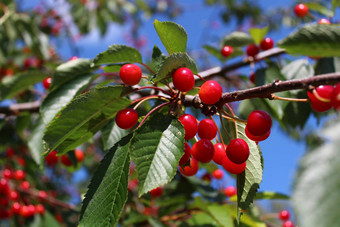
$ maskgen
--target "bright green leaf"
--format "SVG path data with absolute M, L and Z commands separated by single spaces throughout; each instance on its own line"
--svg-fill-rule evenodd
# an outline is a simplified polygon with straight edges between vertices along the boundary
M 278 43 L 278 46 L 286 50 L 290 54 L 294 54 L 310 56 L 321 56 L 325 57 L 340 56 L 340 30 L 338 25 L 313 24 L 309 24 L 292 33 L 287 37 L 283 40 Z
M 307 2 L 303 3 L 308 7 L 309 10 L 318 12 L 319 13 L 327 17 L 332 17 L 334 16 L 334 12 L 333 11 L 328 9 L 328 8 L 321 4 L 316 2 Z
M 99 54 L 94 58 L 93 63 L 96 66 L 103 64 L 111 64 L 116 63 L 133 62 L 142 63 L 142 57 L 140 53 L 137 49 L 123 45 L 112 45 L 105 51 Z
M 104 149 L 105 150 L 109 149 L 123 137 L 127 135 L 128 131 L 129 130 L 125 130 L 118 127 L 115 121 L 115 119 L 112 119 L 106 126 L 101 129 L 102 141 L 103 141 Z
M 187 34 L 184 28 L 181 26 L 173 22 L 168 21 L 162 22 L 161 22 L 156 19 L 154 22 L 154 26 L 158 35 L 169 54 L 170 55 L 174 53 L 180 52 L 184 52 L 186 51 L 187 41 Z
M 181 157 L 184 153 L 184 129 L 181 123 L 176 119 L 170 116 L 164 116 L 160 114 L 153 114 L 138 130 L 137 129 L 131 142 L 131 148 L 130 150 L 132 159 L 135 163 L 139 182 L 138 189 L 139 197 L 153 189 L 163 185 L 172 180 L 176 173 L 178 164 Z
M 212 204 L 214 205 L 208 205 L 207 207 L 207 211 L 208 209 L 209 213 L 218 224 L 222 227 L 229 227 L 233 226 L 233 220 L 227 209 L 222 205 Z
M 54 118 L 45 131 L 44 139 L 47 153 L 48 152 L 57 148 L 59 154 L 63 154 L 75 148 L 89 139 L 112 119 L 119 110 L 127 107 L 131 102 L 126 98 L 122 98 L 127 92 L 127 88 L 120 86 L 109 86 L 107 87 L 103 87 L 91 89 L 90 91 L 78 96 L 74 99 L 63 109 L 58 113 L 58 117 Z
M 248 34 L 243 32 L 238 32 L 236 31 L 224 37 L 223 42 L 222 40 L 223 46 L 228 45 L 234 47 L 242 47 L 252 43 L 254 43 L 254 41 L 252 37 Z
M 127 192 L 129 169 L 129 147 L 132 134 L 131 134 L 121 139 L 114 147 L 112 147 L 101 162 L 91 181 L 82 204 L 79 226 L 116 226 L 119 220 L 119 218 L 127 198 L 128 190 Z
M 268 25 L 267 27 L 261 28 L 253 28 L 249 29 L 249 33 L 253 39 L 256 44 L 259 45 L 260 43 L 265 37 L 269 29 Z
M 112 72 L 110 73 L 115 72 L 119 72 L 122 66 L 121 64 L 117 64 L 113 65 L 107 65 L 103 67 L 104 72 Z

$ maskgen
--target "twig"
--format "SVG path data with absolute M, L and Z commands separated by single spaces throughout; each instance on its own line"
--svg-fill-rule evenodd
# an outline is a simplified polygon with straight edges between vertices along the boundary
M 41 103 L 40 101 L 33 101 L 35 102 L 21 103 L 17 104 L 13 104 L 9 106 L 1 106 L 0 109 L 0 114 L 11 115 L 16 115 L 20 113 L 21 112 L 26 112 L 24 111 L 31 112 L 39 112 L 39 110 Z

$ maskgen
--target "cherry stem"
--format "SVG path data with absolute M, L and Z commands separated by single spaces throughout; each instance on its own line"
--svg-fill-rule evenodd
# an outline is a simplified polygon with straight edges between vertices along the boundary
M 172 95 L 170 92 L 166 91 L 163 89 L 158 87 L 150 86 L 146 86 L 137 88 L 136 89 L 132 91 L 137 91 L 145 89 L 151 89 L 158 90 L 170 96 Z
M 7 19 L 10 15 L 8 8 L 6 5 L 0 2 L 0 7 L 2 10 L 4 14 L 0 17 L 0 25 L 2 25 Z
M 326 99 L 321 97 L 316 90 L 317 89 L 313 89 L 312 94 L 313 92 L 313 94 L 319 101 L 328 103 L 332 100 L 329 99 Z
M 228 137 L 229 140 L 232 140 L 230 135 L 226 128 L 225 127 L 223 123 L 223 115 L 220 113 L 218 114 L 220 119 L 221 125 L 225 133 Z M 222 142 L 224 150 L 226 149 L 225 144 L 223 141 L 222 136 L 220 135 Z
M 222 134 L 213 117 L 211 115 L 210 118 L 214 123 L 216 127 L 220 138 L 223 145 L 223 148 L 224 146 L 225 148 L 224 143 L 223 139 Z M 221 124 L 223 124 L 222 121 Z M 217 141 L 218 143 L 218 138 Z M 217 139 L 217 136 L 216 137 Z
M 203 81 L 206 82 L 206 81 L 203 77 L 198 74 L 194 76 L 200 77 L 199 78 Z
M 152 113 L 161 108 L 167 105 L 171 104 L 171 102 L 167 102 L 162 104 L 161 104 L 157 106 L 150 111 L 149 112 L 144 118 L 141 122 L 136 129 L 138 129 L 145 121 Z
M 148 69 L 148 70 L 151 74 L 155 74 L 153 70 L 147 65 L 141 62 L 138 63 L 142 65 L 147 69 Z
M 166 101 L 170 102 L 169 101 L 166 97 L 165 97 L 157 95 L 151 95 L 149 96 L 143 97 L 139 99 L 132 101 L 134 102 L 130 105 L 136 104 L 134 103 L 138 103 L 132 108 L 135 110 L 144 102 L 148 100 L 154 99 L 158 99 Z
M 247 123 L 247 121 L 239 118 L 235 117 L 235 115 L 232 111 L 233 116 L 232 116 L 223 109 L 222 110 L 225 115 L 223 115 L 223 117 L 229 120 L 231 120 L 239 122 L 245 124 Z
M 273 94 L 272 95 L 270 99 L 277 100 L 287 101 L 302 102 L 309 102 L 309 99 L 302 99 L 294 98 L 280 97 Z

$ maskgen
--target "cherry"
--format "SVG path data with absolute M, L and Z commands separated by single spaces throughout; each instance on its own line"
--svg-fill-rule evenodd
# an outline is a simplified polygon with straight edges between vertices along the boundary
M 236 195 L 237 191 L 236 187 L 232 186 L 229 186 L 225 188 L 224 192 L 225 196 L 229 197 L 233 197 L 232 196 Z
M 20 186 L 21 186 L 22 189 L 27 190 L 30 188 L 30 183 L 27 181 L 23 181 Z
M 133 179 L 129 181 L 128 184 L 128 190 L 131 191 L 137 187 L 138 187 L 138 179 Z
M 116 114 L 115 120 L 118 126 L 119 127 L 123 129 L 129 129 L 133 127 L 137 123 L 138 119 L 138 114 L 136 110 L 129 108 L 121 110 Z
M 58 151 L 54 150 L 52 151 L 45 157 L 45 161 L 48 166 L 52 166 L 54 165 L 59 161 L 59 157 L 57 156 L 57 152 Z
M 63 156 L 62 154 L 61 160 L 62 164 L 63 164 L 68 167 L 73 165 L 72 161 L 65 153 Z
M 333 107 L 336 111 L 340 110 L 340 83 L 338 83 L 334 88 L 331 95 L 331 103 Z
M 279 213 L 279 219 L 283 221 L 289 220 L 290 216 L 290 212 L 287 210 L 281 210 Z
M 251 57 L 255 57 L 259 52 L 259 50 L 258 46 L 254 44 L 251 44 L 247 46 L 246 50 L 246 54 Z
M 83 151 L 79 149 L 75 149 L 74 151 L 75 155 L 76 158 L 79 163 L 83 161 L 82 160 L 84 159 L 84 152 Z
M 22 170 L 16 170 L 14 173 L 14 178 L 17 180 L 23 180 L 25 177 L 25 172 Z
M 219 169 L 217 169 L 212 172 L 212 176 L 216 179 L 222 179 L 224 174 L 223 170 Z
M 301 18 L 305 17 L 308 13 L 309 9 L 308 8 L 305 4 L 299 4 L 295 6 L 294 11 L 296 15 L 297 16 Z
M 8 179 L 9 180 L 13 178 L 13 174 L 11 170 L 9 169 L 4 169 L 3 172 L 3 178 Z
M 7 149 L 6 147 L 6 157 L 9 158 L 14 156 L 15 152 L 15 151 L 12 147 L 8 147 Z
M 268 131 L 265 135 L 261 136 L 255 136 L 250 133 L 249 132 L 246 126 L 245 131 L 246 135 L 249 139 L 254 141 L 257 142 L 265 140 L 270 136 L 271 130 Z
M 153 198 L 160 197 L 163 193 L 163 188 L 162 187 L 158 187 L 150 191 L 150 193 Z
M 203 163 L 207 163 L 211 161 L 213 157 L 214 153 L 214 146 L 210 140 L 205 139 L 201 139 L 193 145 L 192 150 L 192 156 L 198 161 Z
M 39 200 L 45 200 L 47 197 L 48 196 L 46 191 L 41 190 L 39 191 L 38 192 L 38 196 Z
M 52 81 L 52 78 L 50 77 L 48 77 L 44 79 L 42 83 L 44 88 L 47 90 L 49 89 Z
M 21 209 L 21 207 L 20 203 L 16 202 L 14 202 L 11 207 L 11 212 L 14 214 L 19 214 Z
M 190 161 L 190 165 L 180 166 L 179 167 L 181 173 L 186 176 L 191 176 L 195 175 L 198 171 L 199 166 L 197 160 L 193 158 L 191 158 Z
M 185 133 L 185 140 L 189 140 L 193 138 L 196 134 L 198 129 L 197 120 L 193 115 L 187 114 L 185 114 L 179 117 L 179 121 L 181 122 L 184 127 Z
M 249 156 L 249 148 L 247 142 L 240 138 L 236 138 L 231 141 L 226 149 L 226 152 L 227 156 L 230 160 L 231 161 L 237 164 L 241 164 L 247 161 L 247 160 Z
M 22 166 L 23 168 L 26 164 L 26 162 L 24 158 L 20 157 L 18 157 L 18 161 L 17 159 L 18 164 Z
M 32 215 L 32 211 L 34 210 L 30 210 L 32 209 L 28 207 L 30 206 L 24 205 L 22 207 L 21 205 L 20 214 L 21 216 L 25 218 L 31 217 Z
M 138 84 L 140 81 L 142 76 L 142 72 L 140 68 L 136 65 L 132 64 L 126 64 L 122 66 L 120 70 L 120 77 L 124 84 L 132 86 Z
M 225 170 L 232 174 L 240 174 L 245 170 L 246 166 L 246 162 L 245 162 L 241 164 L 237 164 L 229 160 L 230 159 L 226 156 L 223 160 L 222 162 L 222 166 L 223 166 Z
M 318 112 L 323 112 L 328 110 L 332 107 L 331 98 L 332 93 L 334 88 L 333 87 L 332 85 L 321 85 L 314 89 L 314 92 L 318 95 L 316 96 L 313 92 L 309 91 L 308 90 L 307 94 L 311 102 L 311 105 L 314 110 Z
M 16 191 L 11 190 L 9 194 L 9 196 L 10 200 L 15 201 L 19 199 L 19 193 Z
M 272 123 L 271 117 L 265 111 L 259 110 L 255 110 L 249 114 L 246 127 L 249 133 L 254 136 L 262 136 L 266 134 L 271 129 Z
M 252 73 L 249 78 L 250 81 L 254 84 L 255 84 L 255 80 L 256 74 L 254 73 Z
M 222 161 L 223 159 L 226 155 L 226 153 L 222 143 L 216 143 L 214 146 L 214 151 L 215 149 L 214 153 L 213 160 L 216 164 L 222 165 Z
M 10 191 L 10 189 L 8 181 L 5 179 L 1 178 L 0 181 L 0 195 L 8 195 L 8 194 Z
M 194 86 L 195 82 L 194 76 L 192 72 L 189 68 L 181 67 L 182 68 L 178 68 L 174 73 L 172 77 L 174 86 L 177 90 L 184 92 L 190 91 Z
M 205 173 L 201 178 L 203 180 L 209 182 L 211 182 L 211 175 L 209 173 Z
M 289 220 L 287 221 L 285 221 L 282 225 L 282 227 L 294 227 L 295 226 L 293 222 Z
M 191 156 L 191 149 L 188 143 L 185 142 L 184 145 L 184 154 L 181 158 L 179 162 L 179 165 L 183 165 L 186 164 L 189 160 Z
M 199 93 L 199 96 L 201 100 L 204 104 L 211 105 L 215 104 L 221 98 L 222 94 L 223 91 L 221 86 L 218 82 L 211 80 L 207 81 L 201 86 Z
M 38 213 L 42 215 L 45 213 L 45 208 L 42 204 L 38 204 L 35 206 L 35 210 L 37 214 Z
M 0 199 L 0 207 L 7 207 L 9 204 L 9 199 L 7 197 L 3 197 L 1 198 Z
M 272 48 L 273 48 L 274 44 L 274 41 L 269 37 L 267 37 L 263 39 L 260 43 L 260 48 L 263 50 L 268 50 Z
M 3 219 L 8 219 L 11 215 L 10 210 L 4 209 L 0 209 L 0 220 Z
M 318 24 L 331 24 L 331 23 L 328 19 L 322 18 L 318 20 Z
M 209 119 L 204 119 L 199 123 L 198 128 L 198 134 L 201 139 L 206 139 L 211 140 L 215 138 L 217 133 L 217 128 L 213 120 Z
M 225 46 L 221 49 L 221 54 L 225 57 L 227 58 L 228 57 L 233 53 L 233 47 L 227 45 Z

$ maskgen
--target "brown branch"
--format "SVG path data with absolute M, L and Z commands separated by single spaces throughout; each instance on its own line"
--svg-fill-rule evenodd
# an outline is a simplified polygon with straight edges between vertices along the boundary
M 41 103 L 40 101 L 34 101 L 36 102 L 21 103 L 17 104 L 13 104 L 9 106 L 0 107 L 0 114 L 11 115 L 16 115 L 20 113 L 21 112 L 39 112 L 39 110 Z

